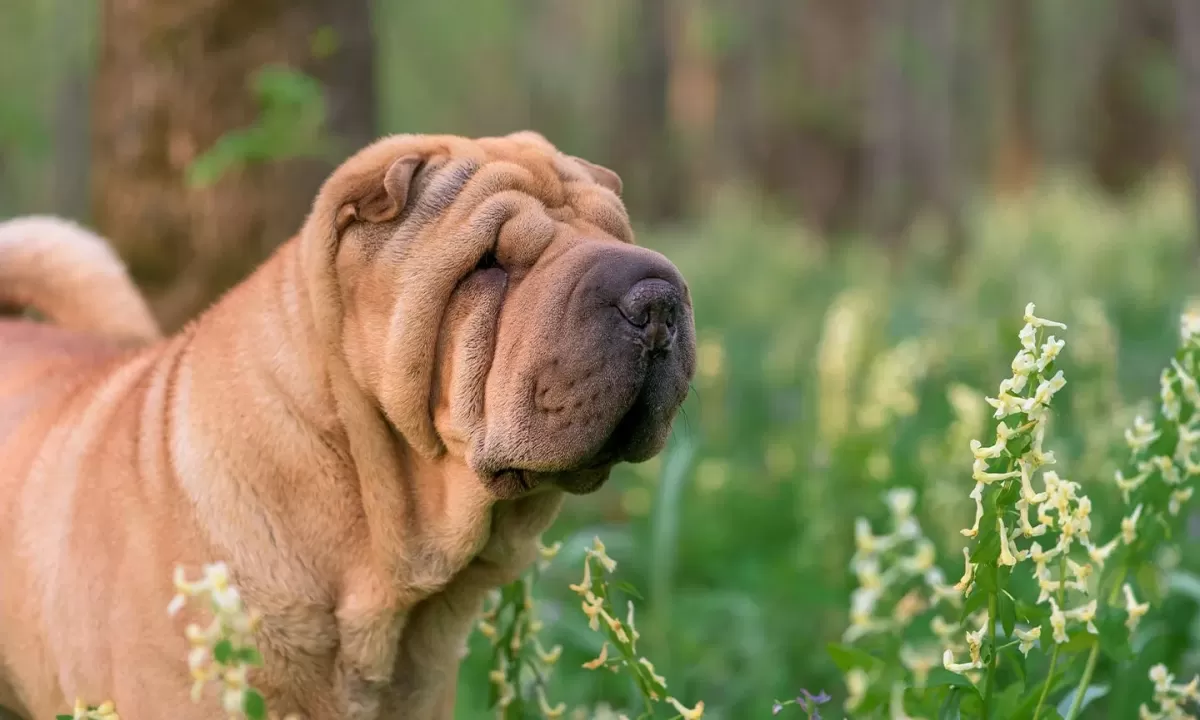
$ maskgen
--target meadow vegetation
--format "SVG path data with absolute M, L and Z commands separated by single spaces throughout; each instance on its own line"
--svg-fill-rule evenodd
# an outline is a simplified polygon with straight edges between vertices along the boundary
M 743 718 L 817 710 L 829 717 L 982 717 L 1024 717 L 1135 717 L 1187 706 L 1188 679 L 1200 668 L 1200 583 L 1193 549 L 1190 449 L 1177 454 L 1191 411 L 1192 352 L 1179 331 L 1192 294 L 1193 235 L 1186 186 L 1166 173 L 1128 205 L 1113 205 L 1069 177 L 1056 177 L 1019 199 L 984 199 L 969 211 L 970 242 L 953 275 L 945 274 L 939 227 L 917 223 L 904 267 L 890 268 L 876 246 L 852 242 L 834 247 L 740 198 L 718 203 L 702 224 L 641 237 L 679 262 L 691 283 L 700 339 L 700 370 L 668 452 L 653 462 L 623 469 L 598 496 L 574 499 L 545 541 L 563 543 L 534 590 L 545 646 L 563 648 L 546 691 L 581 717 L 637 717 L 644 709 L 640 679 L 587 669 L 612 639 L 590 630 L 573 585 L 595 536 L 603 541 L 637 613 L 638 646 L 689 709 L 702 700 L 706 718 Z M 861 578 L 873 581 L 864 544 L 893 535 L 896 522 L 906 545 L 889 549 L 928 592 L 876 599 L 887 630 L 863 634 Z M 461 717 L 487 717 L 491 642 L 477 633 L 462 675 Z M 1006 377 L 1010 394 L 1030 398 L 1047 382 L 1054 391 L 1037 423 L 1019 408 L 997 416 L 998 386 Z M 1026 304 L 1068 328 L 1034 325 L 1035 339 L 1022 333 Z M 1002 477 L 974 493 L 981 471 Z M 976 575 L 962 583 L 965 548 Z M 1031 369 L 1016 362 L 1032 341 Z M 1012 387 L 1021 370 L 1031 374 L 1019 390 Z M 1032 482 L 1025 498 L 1021 467 Z

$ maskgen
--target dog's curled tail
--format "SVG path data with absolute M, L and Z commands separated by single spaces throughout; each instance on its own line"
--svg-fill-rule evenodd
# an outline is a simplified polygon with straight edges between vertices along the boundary
M 102 237 L 68 220 L 51 216 L 27 216 L 0 222 L 0 305 L 34 309 L 59 326 L 95 333 L 127 341 L 152 341 L 162 336 L 157 323 L 118 255 Z

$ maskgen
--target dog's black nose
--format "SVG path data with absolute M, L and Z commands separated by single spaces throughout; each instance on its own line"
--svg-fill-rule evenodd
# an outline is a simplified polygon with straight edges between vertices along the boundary
M 641 280 L 634 284 L 621 299 L 617 305 L 620 312 L 629 323 L 640 329 L 647 347 L 652 350 L 668 350 L 675 338 L 675 326 L 682 302 L 681 291 L 673 284 L 663 279 L 651 278 Z

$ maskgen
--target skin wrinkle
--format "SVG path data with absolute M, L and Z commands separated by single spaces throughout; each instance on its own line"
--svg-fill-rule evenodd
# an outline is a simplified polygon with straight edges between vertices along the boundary
M 310 720 L 451 720 L 459 650 L 487 591 L 519 577 L 536 556 L 538 539 L 555 517 L 566 493 L 591 492 L 605 480 L 610 465 L 633 453 L 642 459 L 661 448 L 695 366 L 690 308 L 681 305 L 677 347 L 649 365 L 629 325 L 602 298 L 619 298 L 642 276 L 664 277 L 686 299 L 685 281 L 663 256 L 635 246 L 614 175 L 568 158 L 535 133 L 488 139 L 406 135 L 384 138 L 351 157 L 325 181 L 299 234 L 179 334 L 148 349 L 146 376 L 105 400 L 100 389 L 137 355 L 116 356 L 103 323 L 90 338 L 49 328 L 30 335 L 23 323 L 0 323 L 0 377 L 28 376 L 21 385 L 0 385 L 0 418 L 14 412 L 13 429 L 0 428 L 0 495 L 22 498 L 6 516 L 50 530 L 30 552 L 15 553 L 11 531 L 0 523 L 0 576 L 17 580 L 0 587 L 0 699 L 41 718 L 58 712 L 78 692 L 112 698 L 124 716 L 201 720 L 217 713 L 215 693 L 191 705 L 181 623 L 166 616 L 172 566 L 180 562 L 193 576 L 203 562 L 226 561 L 249 606 L 264 613 L 258 640 L 266 665 L 250 677 L 276 713 L 301 712 Z M 72 255 L 73 235 L 58 227 L 59 266 L 88 262 Z M 83 433 L 59 454 L 48 444 L 38 455 L 39 473 L 27 472 L 37 443 L 63 443 L 69 430 Z M 80 509 L 74 519 L 43 514 L 46 495 Z M 104 597 L 107 615 L 59 611 L 94 597 Z M 101 283 L 88 292 L 105 294 L 117 276 L 78 274 Z M 105 422 L 81 420 L 86 402 L 97 402 Z M 68 309 L 87 297 L 56 297 Z M 479 267 L 490 252 L 498 267 Z M 619 426 L 621 445 L 608 437 Z

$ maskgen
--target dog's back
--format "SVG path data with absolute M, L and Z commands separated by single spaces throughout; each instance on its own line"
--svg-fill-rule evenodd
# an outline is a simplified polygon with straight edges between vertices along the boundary
M 0 222 L 0 307 L 36 310 L 50 323 L 0 319 L 0 447 L 36 407 L 45 408 L 80 392 L 100 371 L 126 352 L 125 348 L 151 342 L 161 337 L 157 324 L 117 255 L 101 237 L 71 222 L 51 216 L 29 216 Z
M 0 222 L 0 308 L 34 310 L 50 322 L 0 318 L 0 526 L 0 551 L 6 554 L 0 585 L 0 622 L 5 640 L 0 650 L 0 705 L 21 712 L 25 710 L 12 692 L 9 673 L 21 674 L 27 697 L 48 696 L 56 691 L 49 658 L 41 656 L 42 648 L 24 637 L 44 620 L 39 606 L 54 596 L 46 578 L 30 572 L 32 568 L 18 558 L 30 552 L 53 557 L 55 524 L 37 519 L 63 512 L 81 511 L 58 502 L 76 480 L 60 472 L 62 463 L 70 463 L 67 435 L 81 439 L 95 433 L 96 427 L 76 426 L 65 435 L 60 430 L 78 418 L 115 369 L 160 336 L 157 324 L 117 256 L 100 237 L 70 222 L 52 217 L 28 217 Z M 47 539 L 46 548 L 29 547 L 30 537 Z M 33 522 L 45 530 L 41 536 L 24 533 Z M 34 467 L 52 461 L 46 472 L 34 473 Z M 102 454 L 120 453 L 124 448 L 101 448 Z

